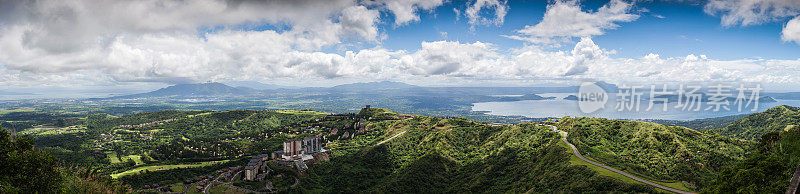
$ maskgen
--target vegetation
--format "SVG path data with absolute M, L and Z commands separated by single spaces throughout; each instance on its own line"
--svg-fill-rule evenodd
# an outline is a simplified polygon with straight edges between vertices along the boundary
M 17 193 L 48 193 L 58 191 L 62 178 L 58 172 L 57 161 L 54 156 L 33 149 L 33 140 L 26 136 L 16 137 L 12 141 L 10 134 L 0 128 L 0 184 L 4 192 Z
M 494 125 L 465 118 L 400 115 L 385 108 L 371 108 L 348 114 L 330 114 L 303 110 L 161 111 L 115 116 L 111 114 L 86 114 L 80 117 L 51 113 L 36 115 L 37 111 L 22 111 L 33 119 L 0 122 L 17 126 L 28 123 L 31 127 L 15 132 L 26 135 L 4 143 L 3 166 L 35 161 L 29 169 L 3 168 L 0 184 L 9 193 L 52 192 L 82 193 L 91 192 L 129 192 L 128 185 L 137 190 L 157 185 L 195 192 L 195 187 L 187 183 L 196 182 L 198 177 L 218 176 L 215 171 L 245 164 L 251 156 L 281 150 L 283 140 L 321 135 L 331 161 L 308 164 L 312 167 L 303 173 L 287 168 L 271 166 L 275 173 L 266 179 L 282 192 L 372 192 L 413 193 L 426 192 L 449 193 L 508 192 L 560 193 L 565 192 L 661 192 L 630 179 L 586 163 L 574 157 L 560 140 L 560 135 L 534 123 L 510 125 Z M 568 139 L 589 158 L 646 179 L 679 189 L 718 193 L 739 192 L 775 192 L 786 186 L 790 172 L 799 162 L 796 141 L 798 107 L 778 107 L 734 121 L 724 128 L 699 131 L 683 127 L 641 122 L 591 118 L 561 118 L 555 125 L 569 133 Z M 755 134 L 766 132 L 758 142 L 727 137 L 737 130 Z M 18 176 L 23 172 L 52 172 L 51 178 Z M 260 188 L 265 182 L 233 182 L 239 185 Z M 731 119 L 697 122 L 704 126 L 717 125 Z M 234 188 L 215 186 L 211 190 L 237 192 Z M 31 181 L 52 183 L 26 186 Z M 67 167 L 56 165 L 60 162 L 72 164 Z M 293 188 L 295 178 L 299 179 L 300 185 Z
M 715 130 L 721 134 L 733 137 L 750 140 L 757 141 L 759 137 L 770 132 L 785 130 L 788 125 L 798 125 L 800 122 L 800 108 L 783 105 L 769 109 L 760 113 L 755 113 L 736 121 L 721 129 Z
M 108 179 L 104 178 L 90 168 L 74 167 L 61 167 L 57 165 L 57 159 L 52 155 L 46 152 L 39 151 L 33 148 L 33 140 L 27 136 L 22 136 L 11 138 L 10 134 L 0 128 L 0 193 L 91 193 L 112 192 L 121 193 L 128 190 L 119 184 L 113 183 Z
M 792 175 L 800 162 L 800 127 L 796 126 L 785 131 L 775 131 L 762 135 L 756 148 L 754 153 L 750 155 L 745 159 L 734 164 L 723 168 L 709 187 L 703 191 L 713 193 L 783 193 L 788 186 Z
M 583 154 L 610 166 L 650 179 L 668 182 L 681 181 L 687 182 L 691 185 L 704 186 L 707 180 L 711 179 L 721 167 L 743 158 L 751 146 L 750 142 L 713 134 L 709 134 L 682 127 L 668 126 L 651 123 L 593 118 L 567 118 L 560 119 L 559 128 L 569 132 L 569 141 L 575 145 Z
M 319 164 L 309 170 L 309 177 L 303 189 L 324 192 L 388 192 L 392 193 L 447 192 L 597 192 L 607 191 L 654 192 L 651 188 L 638 184 L 628 184 L 612 178 L 599 175 L 593 171 L 581 166 L 570 166 L 568 162 L 570 155 L 566 153 L 565 149 L 556 145 L 559 135 L 545 127 L 538 127 L 532 124 L 494 127 L 484 123 L 479 123 L 460 118 L 446 119 L 431 117 L 416 117 L 412 119 L 400 120 L 390 120 L 375 122 L 367 126 L 370 130 L 381 131 L 387 134 L 402 131 L 406 133 L 382 145 L 374 146 L 380 136 L 371 141 L 357 141 L 362 145 L 361 149 L 339 149 L 332 147 L 333 152 L 346 152 L 328 162 Z
M 729 125 L 729 124 L 746 117 L 749 114 L 741 114 L 739 115 L 735 115 L 720 117 L 699 119 L 687 121 L 671 120 L 663 120 L 657 119 L 650 122 L 667 125 L 680 126 L 697 130 L 704 130 L 717 129 L 725 127 Z

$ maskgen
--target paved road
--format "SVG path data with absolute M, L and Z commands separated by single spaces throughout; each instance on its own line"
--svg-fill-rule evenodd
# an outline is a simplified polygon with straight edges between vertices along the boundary
M 798 187 L 800 187 L 800 166 L 799 164 L 793 175 L 793 178 L 791 179 L 789 187 L 787 189 L 786 194 L 796 194 L 798 190 Z
M 393 139 L 405 133 L 407 131 L 402 131 L 404 132 L 401 132 L 393 136 L 388 139 L 385 140 L 378 143 L 377 145 L 380 145 Z
M 635 180 L 651 186 L 669 191 L 677 193 L 686 194 L 693 194 L 693 193 L 672 188 L 668 187 L 648 181 L 632 175 L 620 170 L 607 166 L 606 165 L 589 160 L 582 156 L 575 146 L 567 141 L 567 132 L 563 131 L 557 129 L 557 127 L 551 125 L 547 125 L 554 131 L 559 132 L 562 136 L 562 141 L 568 145 L 572 150 L 573 152 L 578 158 L 594 165 L 602 167 L 609 170 L 625 176 Z

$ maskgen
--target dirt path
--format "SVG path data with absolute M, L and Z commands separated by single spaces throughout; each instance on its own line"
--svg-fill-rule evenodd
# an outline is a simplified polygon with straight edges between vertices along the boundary
M 562 136 L 562 141 L 568 145 L 572 149 L 574 154 L 580 159 L 585 161 L 591 164 L 604 168 L 632 179 L 654 187 L 673 192 L 677 193 L 686 194 L 694 194 L 691 192 L 689 192 L 668 187 L 658 184 L 649 181 L 632 175 L 620 170 L 607 166 L 606 165 L 589 160 L 582 156 L 574 145 L 567 141 L 567 132 L 558 130 L 555 126 L 547 125 L 554 131 L 559 132 Z

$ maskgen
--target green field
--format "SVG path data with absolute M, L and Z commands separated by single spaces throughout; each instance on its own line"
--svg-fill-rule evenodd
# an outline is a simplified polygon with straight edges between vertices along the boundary
M 126 161 L 131 160 L 135 162 L 137 166 L 138 165 L 141 165 L 145 163 L 141 160 L 141 156 L 137 155 L 129 155 L 122 158 L 123 162 L 128 162 Z
M 177 185 L 170 187 L 170 190 L 174 192 L 182 192 L 186 190 L 186 186 L 181 184 L 179 185 Z
M 115 179 L 120 177 L 123 176 L 134 174 L 145 171 L 145 170 L 150 171 L 166 170 L 170 169 L 181 168 L 190 168 L 201 167 L 215 164 L 224 163 L 229 161 L 231 160 L 222 160 L 220 161 L 211 161 L 198 163 L 188 164 L 163 165 L 149 166 L 144 166 L 140 167 L 130 170 L 118 173 L 112 174 L 111 173 L 111 177 Z
M 121 163 L 121 162 L 118 157 L 116 153 L 114 152 L 106 152 L 106 154 L 109 160 L 112 164 Z
M 246 193 L 246 192 L 224 185 L 218 185 L 211 187 L 209 190 L 210 193 Z

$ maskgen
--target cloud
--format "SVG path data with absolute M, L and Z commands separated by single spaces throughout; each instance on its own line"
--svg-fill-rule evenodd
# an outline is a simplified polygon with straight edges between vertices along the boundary
M 458 42 L 440 41 L 434 42 L 422 42 L 422 48 L 416 52 L 405 57 L 402 69 L 407 72 L 416 75 L 443 75 L 466 76 L 473 76 L 478 70 L 498 57 L 498 53 L 494 52 L 494 48 L 491 44 L 479 42 L 464 44 Z
M 437 77 L 444 79 L 487 80 L 532 80 L 591 79 L 633 83 L 680 82 L 684 83 L 697 82 L 752 82 L 778 84 L 796 84 L 800 79 L 794 73 L 800 71 L 800 60 L 770 60 L 766 59 L 750 60 L 713 60 L 704 55 L 691 54 L 684 57 L 673 57 L 665 58 L 653 53 L 639 58 L 618 58 L 612 57 L 616 52 L 603 49 L 589 38 L 582 38 L 570 51 L 548 51 L 538 46 L 528 46 L 506 52 L 498 50 L 494 45 L 480 42 L 465 43 L 441 41 L 423 43 L 423 49 L 414 53 L 398 55 L 401 65 L 392 71 L 414 76 Z
M 165 0 L 139 1 L 64 1 L 46 0 L 44 1 L 21 1 L 10 6 L 25 12 L 10 18 L 17 21 L 8 21 L 15 27 L 26 28 L 22 39 L 25 46 L 36 48 L 53 53 L 64 53 L 83 49 L 96 43 L 106 43 L 119 34 L 138 34 L 172 32 L 195 33 L 199 27 L 231 26 L 245 23 L 258 24 L 286 24 L 292 27 L 289 33 L 305 38 L 314 37 L 313 42 L 298 42 L 298 48 L 313 49 L 339 42 L 339 37 L 347 33 L 353 33 L 368 40 L 374 40 L 377 35 L 376 28 L 370 23 L 377 20 L 376 12 L 360 8 L 351 0 L 315 1 L 227 1 L 209 0 L 187 1 Z M 340 17 L 344 20 L 340 22 L 333 22 Z M 372 18 L 357 18 L 355 16 Z
M 0 57 L 3 68 L 21 75 L 46 77 L 50 75 L 66 75 L 75 76 L 79 73 L 92 74 L 94 78 L 125 82 L 154 81 L 178 82 L 228 79 L 244 70 L 257 70 L 245 76 L 273 76 L 277 77 L 304 76 L 328 78 L 342 76 L 336 69 L 342 64 L 342 57 L 313 51 L 351 39 L 376 42 L 381 36 L 376 24 L 381 21 L 378 9 L 370 9 L 351 0 L 313 1 L 226 1 L 208 0 L 188 1 L 166 0 L 134 1 L 67 1 L 35 1 L 3 2 L 3 10 L 15 10 L 11 12 L 4 12 L 0 27 Z M 286 30 L 240 31 L 236 28 L 243 25 L 250 26 L 287 26 Z M 208 33 L 200 29 L 216 28 L 220 29 Z M 13 79 L 24 79 L 18 76 Z
M 505 16 L 507 13 L 509 8 L 506 1 L 494 0 L 477 0 L 465 10 L 464 14 L 468 18 L 468 22 L 471 26 L 480 25 L 488 25 L 490 24 L 499 25 L 503 24 Z M 493 13 L 492 19 L 481 16 L 483 14 L 492 14 Z M 459 12 L 456 12 L 458 16 Z
M 704 11 L 708 14 L 721 17 L 721 22 L 723 26 L 731 26 L 738 25 L 747 26 L 776 21 L 782 18 L 790 17 L 800 15 L 800 1 L 794 0 L 710 0 L 704 7 Z
M 779 21 L 788 18 L 795 17 L 786 23 L 782 31 L 781 39 L 788 42 L 791 41 L 800 44 L 800 35 L 798 35 L 798 29 L 800 25 L 798 19 L 800 16 L 800 1 L 794 0 L 711 0 L 705 5 L 704 10 L 707 14 L 721 17 L 721 24 L 727 27 L 739 25 L 743 26 L 756 25 L 764 23 Z
M 783 28 L 781 38 L 785 41 L 793 41 L 798 44 L 800 44 L 800 16 L 798 16 L 788 22 Z
M 395 17 L 395 26 L 401 26 L 407 24 L 411 22 L 415 22 L 420 20 L 419 16 L 418 11 L 431 10 L 444 4 L 444 0 L 380 0 L 380 3 L 384 5 Z
M 595 43 L 591 37 L 617 27 L 616 23 L 635 20 L 638 16 L 629 13 L 631 5 L 618 0 L 614 0 L 595 11 L 582 11 L 577 2 L 558 1 L 549 6 L 544 18 L 539 24 L 520 30 L 519 38 L 536 43 L 559 42 L 579 37 L 580 41 L 570 49 L 561 51 L 537 44 L 503 51 L 491 43 L 447 41 L 422 42 L 417 50 L 390 50 L 380 46 L 337 53 L 326 52 L 329 48 L 346 44 L 351 40 L 372 42 L 379 41 L 383 36 L 377 24 L 381 22 L 381 11 L 389 11 L 396 15 L 412 13 L 412 17 L 400 16 L 399 25 L 418 20 L 417 11 L 429 10 L 441 5 L 442 1 L 385 1 L 368 3 L 349 0 L 323 1 L 182 1 L 162 0 L 140 1 L 45 1 L 4 3 L 0 10 L 13 10 L 0 13 L 0 85 L 10 86 L 75 85 L 115 85 L 139 82 L 185 83 L 190 82 L 250 80 L 294 80 L 324 82 L 369 78 L 380 80 L 388 79 L 445 81 L 504 80 L 536 80 L 593 79 L 640 82 L 665 81 L 727 81 L 736 80 L 788 84 L 800 83 L 795 73 L 800 71 L 800 60 L 715 60 L 699 54 L 682 57 L 664 57 L 652 54 L 638 58 L 620 58 Z M 786 41 L 798 41 L 798 18 L 786 24 L 782 38 Z M 411 6 L 411 11 L 391 8 L 392 3 Z M 243 30 L 241 26 L 255 26 L 261 30 Z M 486 10 L 486 4 L 477 7 Z
M 565 1 L 559 0 L 552 4 L 548 5 L 542 21 L 533 26 L 529 26 L 517 31 L 518 35 L 510 35 L 505 37 L 528 41 L 534 43 L 555 43 L 567 41 L 577 37 L 586 37 L 600 35 L 604 34 L 604 30 L 618 28 L 617 22 L 630 22 L 640 17 L 634 14 L 630 14 L 632 4 L 624 2 L 620 0 L 613 0 L 608 3 L 597 10 L 593 12 L 586 12 L 582 11 L 578 1 Z

